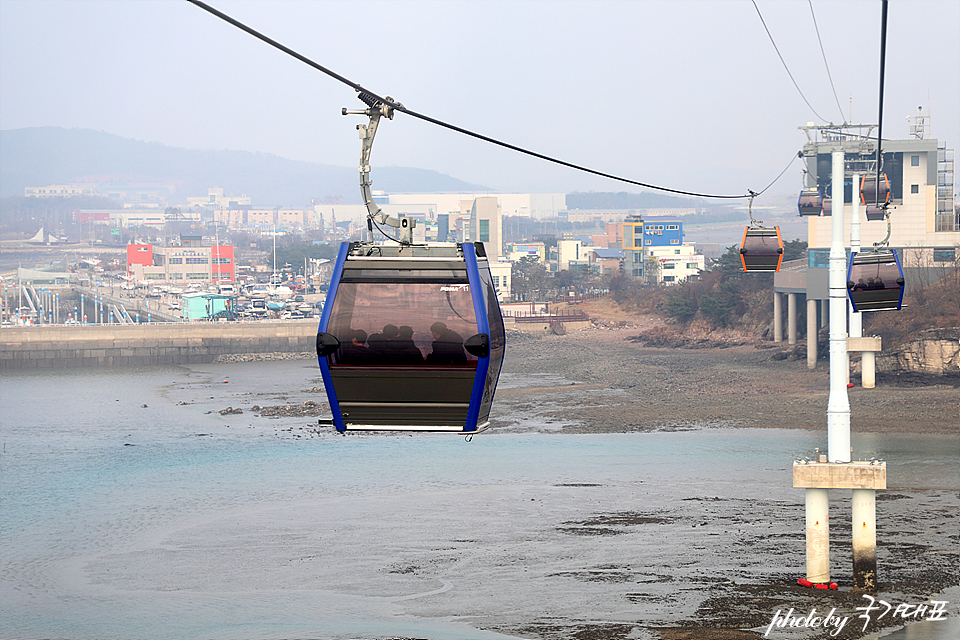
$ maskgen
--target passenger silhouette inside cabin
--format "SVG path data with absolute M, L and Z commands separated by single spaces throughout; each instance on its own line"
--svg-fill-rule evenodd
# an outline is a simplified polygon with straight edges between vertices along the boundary
M 406 325 L 399 327 L 397 336 L 393 339 L 395 356 L 399 365 L 417 365 L 424 364 L 424 358 L 422 353 L 413 340 L 414 331 L 412 327 Z
M 467 359 L 463 347 L 463 338 L 455 332 L 447 328 L 446 324 L 438 321 L 431 325 L 430 331 L 434 339 L 432 346 L 432 351 L 426 358 L 426 363 L 432 365 L 467 365 Z
M 340 350 L 340 364 L 353 365 L 368 364 L 370 356 L 370 351 L 364 344 L 367 340 L 367 334 L 363 329 L 349 330 L 350 341 L 342 343 Z

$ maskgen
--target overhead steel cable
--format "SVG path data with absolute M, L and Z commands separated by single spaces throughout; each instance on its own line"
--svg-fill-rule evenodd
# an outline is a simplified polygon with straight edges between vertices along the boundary
M 400 103 L 379 95 L 317 63 L 220 11 L 199 0 L 185 0 L 285 53 L 345 84 L 361 94 L 373 99 L 395 110 L 438 126 L 524 154 L 580 171 L 617 181 L 655 190 L 694 197 L 717 199 L 736 199 L 749 198 L 751 193 L 736 195 L 709 194 L 669 188 L 642 182 L 603 172 L 548 156 L 471 131 L 416 112 L 405 107 Z
M 768 184 L 764 189 L 756 193 L 755 195 L 761 195 L 776 183 L 786 172 L 793 164 L 798 158 L 802 156 L 802 151 L 801 153 L 792 155 L 790 161 L 775 179 Z
M 883 117 L 884 91 L 886 45 L 888 0 L 882 0 L 881 27 L 880 60 L 879 79 L 879 104 L 878 123 L 877 146 L 877 154 L 876 167 L 878 176 L 882 169 L 882 157 L 881 152 Z
M 888 0 L 882 0 L 879 81 L 879 102 L 878 125 L 875 180 L 876 206 L 880 206 L 879 197 L 879 185 L 880 175 L 883 169 L 883 160 L 881 148 L 882 142 L 883 109 L 884 101 L 885 62 L 887 29 Z M 874 251 L 879 246 L 888 246 L 892 230 L 891 222 L 889 213 L 884 206 L 887 229 L 886 237 L 879 242 L 874 244 Z
M 789 69 L 773 38 L 757 5 L 755 0 L 752 0 L 754 6 L 770 40 L 787 73 L 801 97 L 813 113 L 823 122 L 830 122 L 821 116 L 812 106 L 803 93 Z
M 840 104 L 828 65 L 822 41 L 819 31 L 812 3 L 812 0 L 808 0 L 815 29 L 829 81 L 833 92 L 838 109 L 841 115 L 841 121 L 845 123 L 846 119 L 843 115 L 843 110 Z

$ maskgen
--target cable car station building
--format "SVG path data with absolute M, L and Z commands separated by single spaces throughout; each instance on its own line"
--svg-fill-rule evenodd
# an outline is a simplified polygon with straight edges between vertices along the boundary
M 816 126 L 811 124 L 799 128 L 805 132 L 808 140 L 801 151 L 806 163 L 804 188 L 801 195 L 800 210 L 808 222 L 808 255 L 806 260 L 785 263 L 774 279 L 774 341 L 783 341 L 783 295 L 787 296 L 788 344 L 796 344 L 797 296 L 806 296 L 807 313 L 808 366 L 814 369 L 816 361 L 816 330 L 827 324 L 827 302 L 829 298 L 828 269 L 831 234 L 831 218 L 835 189 L 832 183 L 831 154 L 836 148 L 844 151 L 844 245 L 851 247 L 852 198 L 858 198 L 860 251 L 869 251 L 888 236 L 888 222 L 872 214 L 860 197 L 861 177 L 854 186 L 854 175 L 876 179 L 876 135 L 874 125 Z M 954 151 L 934 139 L 923 138 L 923 121 L 911 128 L 914 138 L 903 140 L 884 140 L 882 144 L 883 163 L 879 173 L 889 182 L 889 247 L 898 253 L 908 285 L 912 274 L 927 269 L 931 277 L 947 268 L 953 268 L 960 252 L 960 220 L 954 204 Z M 822 207 L 803 206 L 805 195 L 811 193 L 822 199 Z

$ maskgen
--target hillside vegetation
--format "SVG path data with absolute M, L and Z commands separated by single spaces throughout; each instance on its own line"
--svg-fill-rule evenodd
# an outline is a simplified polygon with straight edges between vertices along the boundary
M 620 320 L 630 316 L 655 316 L 663 320 L 663 324 L 640 334 L 638 340 L 652 346 L 728 345 L 771 341 L 773 337 L 773 273 L 743 273 L 737 247 L 729 247 L 713 269 L 695 279 L 674 287 L 644 286 L 625 278 L 614 278 L 611 282 L 611 293 L 604 312 L 592 304 L 591 315 Z M 903 310 L 865 313 L 863 319 L 863 335 L 880 335 L 885 349 L 893 349 L 913 341 L 920 332 L 931 329 L 957 327 L 960 323 L 960 272 L 955 264 L 928 271 L 926 275 L 908 278 Z M 805 242 L 785 242 L 785 260 L 795 259 L 806 252 Z M 802 337 L 806 331 L 806 314 L 802 312 L 798 314 L 798 331 Z

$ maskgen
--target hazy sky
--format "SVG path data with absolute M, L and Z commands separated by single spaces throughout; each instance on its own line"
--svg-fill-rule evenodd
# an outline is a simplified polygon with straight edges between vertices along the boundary
M 210 0 L 211 5 L 370 90 L 396 99 L 414 111 L 563 160 L 641 181 L 691 191 L 733 195 L 765 188 L 806 141 L 798 125 L 824 122 L 805 103 L 781 64 L 751 0 L 517 1 Z M 79 127 L 185 148 L 246 150 L 331 165 L 356 166 L 360 149 L 355 127 L 364 117 L 339 115 L 341 107 L 362 108 L 353 90 L 183 0 L 0 0 L 0 129 L 36 126 Z M 831 89 L 807 0 L 757 0 L 757 4 L 792 74 L 815 111 L 827 121 L 877 122 L 881 1 L 814 0 L 813 7 L 840 105 Z M 960 3 L 956 0 L 891 0 L 889 8 L 883 137 L 907 138 L 907 118 L 921 105 L 932 112 L 930 136 L 960 148 Z M 377 166 L 409 166 L 434 170 L 503 191 L 636 191 L 640 189 L 532 159 L 401 114 L 380 126 L 372 157 L 374 185 Z M 798 161 L 768 194 L 795 193 L 801 187 Z

